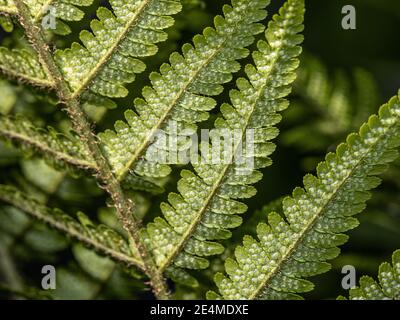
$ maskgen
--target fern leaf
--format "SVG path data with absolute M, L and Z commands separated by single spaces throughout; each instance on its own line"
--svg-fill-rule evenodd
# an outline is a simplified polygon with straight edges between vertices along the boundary
M 0 0 L 0 14 L 17 14 L 17 10 L 12 0 Z
M 334 120 L 338 129 L 347 129 L 350 116 L 351 103 L 349 92 L 349 79 L 344 76 L 342 72 L 338 71 L 335 74 L 335 81 L 331 80 L 328 70 L 320 61 L 313 57 L 306 56 L 304 60 L 303 66 L 300 70 L 299 75 L 299 81 L 296 82 L 296 88 L 299 95 L 314 105 L 319 109 L 318 111 L 322 113 L 332 121 Z M 367 115 L 368 117 L 372 112 Z
M 376 176 L 385 171 L 387 165 L 398 157 L 397 148 L 400 144 L 400 98 L 396 96 L 380 109 L 379 116 L 373 115 L 360 129 L 359 134 L 350 134 L 346 142 L 338 146 L 336 153 L 329 153 L 317 169 L 317 177 L 307 174 L 304 179 L 304 188 L 296 188 L 291 196 L 283 200 L 283 216 L 273 212 L 268 216 L 268 224 L 262 223 L 257 226 L 258 241 L 248 236 L 244 237 L 242 246 L 237 247 L 235 252 L 236 260 L 228 259 L 225 263 L 225 269 L 229 277 L 219 273 L 215 276 L 215 280 L 224 299 L 294 299 L 299 297 L 296 293 L 313 290 L 313 284 L 303 278 L 326 272 L 331 266 L 325 261 L 336 257 L 340 251 L 337 247 L 347 242 L 348 236 L 341 233 L 357 227 L 359 223 L 353 216 L 362 211 L 370 195 L 370 190 L 378 186 L 381 180 Z M 217 294 L 210 292 L 207 298 L 220 298 Z
M 0 15 L 0 28 L 1 28 L 6 32 L 10 33 L 11 32 L 14 30 L 14 25 L 12 20 L 9 16 L 5 15 L 5 16 Z
M 55 57 L 65 78 L 68 82 L 73 92 L 73 97 L 78 97 L 88 88 L 83 98 L 88 99 L 98 95 L 109 97 L 124 97 L 129 93 L 123 84 L 134 82 L 135 74 L 143 72 L 145 68 L 145 64 L 137 58 L 154 55 L 158 50 L 155 44 L 166 40 L 167 34 L 162 30 L 169 27 L 174 23 L 174 19 L 170 16 L 179 12 L 181 8 L 180 0 L 136 0 L 132 1 L 122 0 L 110 0 L 113 12 L 104 7 L 100 7 L 97 11 L 97 18 L 91 22 L 92 33 L 86 30 L 81 32 L 80 39 L 84 45 L 73 43 L 72 47 L 62 51 L 58 50 Z
M 5 74 L 22 82 L 27 82 L 33 85 L 40 87 L 53 87 L 53 82 L 49 78 L 46 73 L 43 69 L 36 55 L 35 55 L 29 51 L 22 49 L 16 49 L 10 50 L 4 47 L 0 47 L 0 72 Z
M 400 250 L 396 250 L 392 256 L 392 265 L 386 262 L 381 264 L 379 268 L 378 279 L 379 277 L 379 284 L 372 278 L 368 276 L 364 276 L 360 278 L 360 282 L 358 287 L 349 290 L 349 300 L 400 300 Z
M 33 20 L 37 23 L 41 23 L 43 18 L 47 15 L 51 14 L 56 18 L 55 25 L 56 28 L 54 32 L 62 35 L 69 34 L 71 30 L 68 25 L 67 25 L 61 21 L 79 21 L 83 19 L 85 13 L 77 7 L 90 6 L 94 0 L 24 0 L 25 3 L 29 9 Z M 13 1 L 11 0 L 0 0 L 0 13 L 4 13 L 14 15 L 18 15 L 18 11 Z
M 49 225 L 74 239 L 79 241 L 86 246 L 93 249 L 100 254 L 105 255 L 128 266 L 135 266 L 142 269 L 144 265 L 138 256 L 137 252 L 132 252 L 126 240 L 120 235 L 112 229 L 104 225 L 99 225 L 95 226 L 83 213 L 78 213 L 80 222 L 68 215 L 57 209 L 51 209 L 37 202 L 13 187 L 5 185 L 0 185 L 0 201 L 4 202 L 13 206 L 28 214 L 34 218 Z
M 147 227 L 157 262 L 163 271 L 173 260 L 175 266 L 193 269 L 206 268 L 209 261 L 199 257 L 220 254 L 224 249 L 221 245 L 207 240 L 227 239 L 231 235 L 227 229 L 238 227 L 243 220 L 235 214 L 244 213 L 247 209 L 246 205 L 233 199 L 242 199 L 254 196 L 257 190 L 251 186 L 263 177 L 259 170 L 273 163 L 268 156 L 275 150 L 275 145 L 269 141 L 278 135 L 278 129 L 274 126 L 281 118 L 278 112 L 283 110 L 288 106 L 288 102 L 284 97 L 290 93 L 292 83 L 296 76 L 296 69 L 299 64 L 298 56 L 301 52 L 299 45 L 304 38 L 297 33 L 303 31 L 304 0 L 289 0 L 269 25 L 266 34 L 268 42 L 261 41 L 257 44 L 260 51 L 253 53 L 256 66 L 247 65 L 246 72 L 251 81 L 241 78 L 236 82 L 240 90 L 231 91 L 232 106 L 226 104 L 221 107 L 223 117 L 216 120 L 217 130 L 232 132 L 236 130 L 241 133 L 234 136 L 232 151 L 222 150 L 221 156 L 229 152 L 229 159 L 219 158 L 217 165 L 206 161 L 208 151 L 213 148 L 209 144 L 203 154 L 203 158 L 193 164 L 196 174 L 186 170 L 182 171 L 178 187 L 181 194 L 169 194 L 169 204 L 163 203 L 161 207 L 167 221 L 158 219 Z M 247 161 L 241 162 L 236 156 L 241 148 L 248 151 L 251 147 L 255 147 L 244 157 L 254 157 L 254 168 L 247 168 Z M 254 130 L 254 146 L 246 139 L 248 129 Z
M 306 56 L 303 66 L 300 70 L 299 75 L 299 81 L 297 81 L 295 87 L 298 94 L 317 108 L 318 113 L 322 114 L 326 120 L 321 126 L 328 127 L 325 131 L 331 132 L 332 131 L 338 132 L 345 131 L 349 128 L 356 129 L 367 119 L 370 114 L 375 113 L 379 98 L 377 86 L 371 74 L 365 70 L 360 68 L 354 69 L 352 79 L 340 69 L 335 71 L 334 76 L 334 82 L 330 79 L 328 70 L 320 61 L 313 57 Z M 332 122 L 332 125 L 327 124 Z
M 54 25 L 55 29 L 51 29 L 51 31 L 57 34 L 62 35 L 66 35 L 71 33 L 71 29 L 65 22 L 74 22 L 82 20 L 86 13 L 77 7 L 86 7 L 92 5 L 93 0 L 41 0 L 43 6 L 39 7 L 38 3 L 36 6 L 37 9 L 33 11 L 33 18 L 36 23 L 45 22 L 44 18 L 47 15 L 53 15 L 56 20 Z M 37 0 L 28 0 L 27 3 L 29 7 L 29 3 L 37 3 Z
M 158 130 L 162 130 L 166 134 L 172 134 L 177 126 L 178 145 L 187 145 L 187 136 L 182 136 L 183 132 L 193 132 L 195 128 L 194 123 L 206 120 L 208 116 L 208 111 L 214 108 L 216 103 L 210 96 L 219 95 L 223 90 L 222 84 L 228 82 L 232 79 L 232 73 L 238 71 L 240 67 L 236 60 L 246 57 L 249 51 L 244 48 L 254 42 L 254 35 L 263 31 L 264 27 L 256 22 L 262 20 L 266 15 L 264 8 L 270 0 L 238 0 L 232 2 L 232 6 L 224 6 L 225 17 L 219 16 L 215 17 L 215 28 L 205 28 L 203 35 L 194 36 L 194 46 L 187 44 L 182 47 L 183 55 L 176 52 L 170 56 L 170 64 L 163 64 L 159 73 L 152 73 L 150 77 L 153 87 L 145 87 L 143 91 L 144 99 L 137 99 L 134 104 L 138 114 L 131 110 L 124 113 L 128 123 L 118 121 L 115 125 L 116 132 L 109 130 L 99 136 L 104 143 L 104 148 L 118 178 L 122 180 L 131 168 L 136 175 L 151 177 L 168 175 L 170 168 L 166 165 L 160 164 L 152 158 L 149 146 Z
M 38 153 L 44 156 L 47 161 L 61 168 L 67 167 L 73 169 L 76 167 L 96 171 L 96 166 L 91 159 L 89 151 L 76 139 L 71 139 L 57 132 L 52 127 L 47 130 L 37 128 L 27 119 L 20 117 L 12 117 L 0 115 L 0 137 L 4 140 L 13 142 L 17 146 L 26 151 Z

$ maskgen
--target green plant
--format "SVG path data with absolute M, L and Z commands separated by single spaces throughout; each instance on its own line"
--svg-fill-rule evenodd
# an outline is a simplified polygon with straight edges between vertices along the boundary
M 381 183 L 380 176 L 392 165 L 390 172 L 398 172 L 396 161 L 400 142 L 400 96 L 395 96 L 364 124 L 367 116 L 375 111 L 374 83 L 365 71 L 358 69 L 354 73 L 358 86 L 357 100 L 349 98 L 345 77 L 338 75 L 336 85 L 330 85 L 327 73 L 315 59 L 302 56 L 304 0 L 288 0 L 264 28 L 269 0 L 232 0 L 214 20 L 214 24 L 170 55 L 167 64 L 157 45 L 168 51 L 168 34 L 173 38 L 187 22 L 179 12 L 201 7 L 201 1 L 157 0 L 110 0 L 108 9 L 92 1 L 55 1 L 0 0 L 1 26 L 11 35 L 0 49 L 0 71 L 8 79 L 23 83 L 22 87 L 11 81 L 0 80 L 3 97 L 0 107 L 0 136 L 7 144 L 0 144 L 0 166 L 5 167 L 0 182 L 0 240 L 5 284 L 0 290 L 30 298 L 140 298 L 148 286 L 157 299 L 182 298 L 201 298 L 218 299 L 298 299 L 300 293 L 311 291 L 315 285 L 304 278 L 327 272 L 331 266 L 327 261 L 339 256 L 339 247 L 349 240 L 344 233 L 358 226 L 359 222 L 354 216 L 364 210 L 371 191 Z M 297 127 L 284 133 L 282 142 L 325 152 L 323 144 L 315 144 L 303 138 L 322 132 L 332 145 L 360 125 L 359 133 L 352 134 L 318 165 L 316 174 L 304 176 L 304 188 L 296 188 L 291 197 L 280 198 L 251 217 L 247 217 L 248 199 L 254 197 L 266 168 L 272 165 L 271 156 L 277 146 L 271 141 L 279 136 L 278 123 L 287 116 L 292 85 L 296 94 L 313 103 L 324 117 L 320 123 Z M 40 260 L 51 264 L 72 247 L 73 260 L 57 267 L 58 287 L 55 293 L 43 294 L 32 281 L 25 282 L 14 268 L 12 251 L 23 238 L 27 243 L 19 252 L 25 261 L 31 260 L 30 248 L 40 253 Z M 393 274 L 390 292 L 382 281 L 384 295 L 365 295 L 367 285 L 378 286 L 362 277 L 360 289 L 352 289 L 349 296 L 363 298 L 399 297 L 398 256 L 395 252 L 391 272 L 385 264 L 382 270 Z M 124 110 L 125 121 L 119 112 L 133 91 L 136 97 L 133 108 Z M 88 19 L 85 13 L 98 15 L 77 37 L 75 30 Z M 46 30 L 41 23 L 44 17 L 55 18 L 56 29 Z M 197 144 L 195 138 L 204 129 L 209 129 L 210 139 Z M 147 66 L 160 63 L 160 71 L 141 76 Z M 145 83 L 140 99 L 137 95 L 140 80 Z M 46 16 L 47 8 L 54 8 L 56 17 Z M 80 288 L 71 287 L 71 279 L 79 279 Z M 303 57 L 305 61 L 296 80 L 297 70 Z M 106 114 L 117 121 L 112 125 Z M 323 125 L 333 120 L 328 130 Z M 6 173 L 9 166 L 17 168 Z
M 400 262 L 400 251 L 396 250 L 392 256 L 392 264 L 385 262 L 380 265 L 378 277 L 379 277 L 379 285 L 372 277 L 364 276 L 360 278 L 360 286 L 349 290 L 349 299 L 356 300 L 399 300 L 400 272 L 399 273 Z M 344 297 L 339 297 L 339 299 L 344 299 Z

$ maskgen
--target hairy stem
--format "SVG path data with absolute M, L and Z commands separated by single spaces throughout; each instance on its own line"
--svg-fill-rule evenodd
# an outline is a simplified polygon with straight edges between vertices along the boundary
M 104 156 L 99 145 L 99 141 L 93 132 L 90 124 L 82 108 L 78 99 L 73 97 L 70 89 L 54 60 L 49 48 L 45 40 L 40 26 L 33 23 L 28 9 L 22 0 L 16 0 L 14 1 L 19 13 L 19 20 L 31 44 L 36 51 L 43 66 L 54 81 L 57 94 L 60 100 L 65 106 L 66 111 L 71 120 L 74 129 L 78 134 L 83 142 L 87 145 L 98 168 L 96 174 L 96 178 L 102 183 L 105 190 L 110 194 L 117 212 L 120 221 L 132 239 L 134 244 L 134 250 L 138 251 L 145 265 L 145 272 L 149 278 L 154 291 L 155 296 L 160 299 L 168 299 L 169 296 L 168 289 L 162 275 L 158 270 L 150 253 L 142 242 L 139 231 L 139 224 L 135 219 L 133 215 L 134 204 L 131 200 L 126 198 L 120 184 L 114 175 L 108 162 Z

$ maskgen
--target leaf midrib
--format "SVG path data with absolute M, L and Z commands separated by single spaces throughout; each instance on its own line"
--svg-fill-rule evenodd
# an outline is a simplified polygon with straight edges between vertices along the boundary
M 326 202 L 305 227 L 302 232 L 298 238 L 289 248 L 286 255 L 285 254 L 277 265 L 265 279 L 249 297 L 250 300 L 255 299 L 271 280 L 280 270 L 293 253 L 302 242 L 304 238 L 313 227 L 318 218 L 322 217 L 328 206 L 334 199 L 338 193 L 341 189 L 352 176 L 353 174 L 364 161 L 370 153 L 378 144 L 382 140 L 388 135 L 392 128 L 393 128 L 399 125 L 394 122 L 386 131 L 383 135 L 380 136 L 374 144 L 369 147 L 353 168 L 343 180 L 341 184 L 333 191 L 329 197 Z
M 42 18 L 46 12 L 44 9 L 47 9 L 55 0 L 47 0 L 47 2 L 46 3 L 42 5 L 41 9 L 36 14 L 34 17 L 35 24 L 36 23 L 38 23 Z

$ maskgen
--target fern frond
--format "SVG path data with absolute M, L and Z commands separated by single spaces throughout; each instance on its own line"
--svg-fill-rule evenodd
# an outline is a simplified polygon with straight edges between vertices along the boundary
M 378 274 L 379 282 L 378 284 L 372 277 L 364 276 L 360 278 L 359 286 L 349 290 L 349 300 L 400 300 L 400 250 L 396 250 L 392 256 L 392 265 L 386 261 L 380 265 Z M 346 298 L 340 297 L 341 300 Z
M 336 153 L 328 153 L 326 160 L 317 167 L 317 177 L 308 174 L 304 178 L 304 188 L 295 188 L 292 197 L 284 198 L 283 205 L 284 216 L 272 212 L 268 218 L 268 224 L 262 223 L 258 225 L 257 232 L 260 242 L 249 236 L 244 237 L 242 246 L 237 247 L 235 252 L 236 260 L 230 259 L 225 261 L 225 268 L 229 277 L 219 273 L 215 276 L 215 280 L 224 299 L 294 299 L 299 297 L 296 293 L 306 292 L 313 289 L 313 284 L 303 278 L 326 272 L 331 266 L 325 261 L 336 257 L 340 251 L 337 247 L 347 242 L 348 236 L 342 233 L 358 226 L 358 220 L 352 216 L 362 211 L 370 195 L 370 190 L 378 186 L 381 181 L 377 176 L 385 170 L 388 164 L 398 157 L 397 148 L 400 144 L 400 108 L 399 95 L 380 108 L 379 116 L 373 115 L 360 129 L 359 134 L 350 134 L 346 142 L 338 146 Z M 210 292 L 207 298 L 220 298 L 217 294 Z
M 89 6 L 93 3 L 93 0 L 24 0 L 25 4 L 28 6 L 31 16 L 35 23 L 40 23 L 44 16 L 48 14 L 54 14 L 54 18 L 57 18 L 56 25 L 54 32 L 65 35 L 71 32 L 70 27 L 61 21 L 78 21 L 82 20 L 85 14 L 78 6 L 82 7 Z M 18 11 L 13 1 L 11 0 L 0 0 L 0 13 L 15 15 L 18 15 Z M 48 8 L 52 8 L 51 12 Z
M 141 260 L 138 256 L 137 252 L 132 253 L 127 241 L 120 235 L 112 229 L 104 225 L 99 225 L 95 226 L 84 214 L 78 213 L 81 223 L 70 216 L 57 209 L 51 209 L 37 202 L 13 187 L 5 185 L 0 185 L 0 201 L 4 202 L 13 206 L 28 214 L 34 218 L 49 225 L 49 226 L 58 230 L 74 239 L 79 241 L 86 246 L 93 249 L 100 254 L 106 255 L 116 261 L 121 262 L 129 266 L 135 266 L 141 269 L 143 268 L 143 264 Z
M 79 97 L 87 88 L 84 98 L 88 99 L 97 95 L 109 97 L 124 97 L 129 93 L 123 84 L 134 82 L 135 74 L 144 72 L 145 64 L 139 58 L 154 55 L 158 49 L 155 44 L 166 40 L 167 35 L 163 30 L 173 25 L 174 19 L 170 16 L 177 13 L 182 9 L 179 0 L 136 0 L 132 1 L 120 0 L 110 0 L 113 12 L 104 7 L 100 7 L 97 11 L 97 18 L 91 22 L 92 33 L 85 30 L 80 33 L 80 39 L 84 45 L 76 43 L 66 50 L 57 50 L 55 58 L 65 78 L 71 87 L 73 98 Z
M 0 15 L 0 28 L 2 28 L 5 32 L 9 32 L 9 33 L 13 31 L 14 29 L 14 25 L 12 20 L 10 16 L 6 15 Z
M 229 82 L 232 78 L 232 74 L 240 69 L 240 65 L 236 60 L 246 57 L 249 52 L 245 47 L 253 43 L 255 34 L 261 33 L 264 28 L 261 24 L 255 23 L 267 16 L 264 8 L 270 0 L 234 0 L 232 6 L 226 5 L 223 9 L 225 17 L 219 16 L 215 17 L 215 28 L 207 27 L 202 34 L 194 37 L 194 46 L 186 44 L 182 47 L 183 55 L 176 52 L 170 56 L 170 64 L 163 64 L 160 69 L 160 73 L 152 73 L 150 77 L 153 87 L 145 87 L 143 91 L 144 99 L 137 99 L 134 104 L 138 114 L 131 110 L 124 113 L 128 123 L 120 121 L 116 122 L 114 131 L 109 130 L 100 135 L 105 151 L 117 177 L 122 180 L 131 168 L 136 175 L 151 177 L 168 175 L 170 168 L 166 165 L 160 164 L 152 158 L 149 147 L 152 143 L 158 130 L 162 130 L 166 135 L 173 134 L 176 126 L 177 145 L 187 145 L 187 133 L 195 130 L 194 123 L 208 119 L 208 112 L 215 107 L 216 103 L 210 96 L 219 95 L 223 90 L 222 84 Z
M 10 141 L 25 151 L 33 152 L 41 154 L 48 162 L 62 168 L 66 167 L 73 169 L 76 167 L 94 171 L 96 170 L 96 165 L 91 159 L 89 151 L 76 139 L 69 138 L 57 132 L 52 128 L 45 129 L 37 128 L 27 119 L 20 117 L 13 117 L 0 115 L 0 138 L 6 141 Z
M 3 284 L 4 283 L 0 283 L 0 293 L 6 293 L 29 300 L 50 300 L 52 299 L 50 295 L 42 290 L 37 289 L 37 288 L 24 285 L 22 289 L 20 290 L 11 287 Z
M 355 80 L 357 108 L 354 116 L 352 122 L 353 123 L 359 124 L 363 122 L 367 119 L 369 115 L 376 112 L 376 107 L 379 101 L 379 94 L 378 85 L 372 74 L 365 70 L 361 68 L 356 68 L 354 71 L 354 80 Z
M 256 66 L 248 65 L 245 70 L 250 81 L 240 78 L 237 82 L 238 90 L 232 90 L 230 94 L 233 106 L 226 104 L 221 106 L 222 116 L 216 120 L 216 132 L 233 132 L 237 129 L 232 150 L 223 150 L 215 164 L 207 159 L 213 149 L 212 144 L 222 143 L 216 140 L 202 148 L 202 158 L 193 164 L 196 174 L 186 170 L 182 171 L 178 187 L 181 194 L 170 194 L 168 203 L 162 203 L 161 208 L 167 221 L 159 218 L 147 227 L 158 265 L 163 270 L 174 261 L 175 266 L 193 269 L 199 269 L 208 267 L 208 261 L 201 257 L 223 253 L 223 245 L 208 241 L 230 238 L 230 229 L 239 226 L 243 220 L 235 214 L 245 213 L 247 206 L 235 199 L 251 198 L 257 191 L 252 185 L 262 179 L 262 173 L 258 170 L 273 163 L 269 157 L 276 147 L 269 141 L 278 135 L 278 129 L 273 126 L 281 120 L 279 113 L 289 105 L 285 98 L 290 92 L 292 83 L 296 77 L 296 70 L 299 64 L 298 56 L 301 52 L 300 44 L 304 36 L 297 34 L 303 30 L 304 0 L 289 0 L 280 11 L 280 15 L 275 15 L 266 32 L 267 41 L 260 41 L 258 45 L 259 51 L 253 54 Z M 244 157 L 254 160 L 254 167 L 247 167 L 249 163 L 246 158 L 243 162 L 236 157 L 241 148 L 246 151 Z M 247 130 L 254 130 L 254 146 L 248 139 Z M 229 159 L 223 158 L 228 153 Z
M 0 47 L 0 72 L 22 82 L 27 82 L 33 85 L 40 87 L 44 87 L 49 88 L 53 87 L 53 82 L 48 78 L 50 78 L 46 73 L 40 63 L 36 55 L 24 49 L 16 49 L 10 50 L 4 47 Z
M 53 13 L 56 19 L 55 24 L 55 29 L 50 30 L 53 32 L 60 35 L 66 35 L 71 33 L 71 29 L 65 22 L 74 22 L 82 20 L 85 16 L 85 12 L 78 7 L 86 7 L 92 5 L 93 0 L 39 0 L 41 1 L 33 0 L 26 1 L 28 6 L 30 5 L 31 7 L 37 9 L 32 11 L 33 18 L 36 23 L 40 23 L 45 16 Z M 32 7 L 35 2 L 36 7 Z
M 352 103 L 349 92 L 350 88 L 349 84 L 350 80 L 345 76 L 341 70 L 335 70 L 337 71 L 334 75 L 335 80 L 333 82 L 328 71 L 328 69 L 317 59 L 306 55 L 299 73 L 299 78 L 295 85 L 296 92 L 308 102 L 310 102 L 327 120 L 333 122 L 332 126 L 337 130 L 346 130 L 351 119 L 351 111 Z M 374 112 L 372 111 L 367 114 L 367 117 Z M 360 127 L 358 123 L 357 128 Z M 364 119 L 361 123 L 365 121 Z

